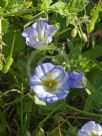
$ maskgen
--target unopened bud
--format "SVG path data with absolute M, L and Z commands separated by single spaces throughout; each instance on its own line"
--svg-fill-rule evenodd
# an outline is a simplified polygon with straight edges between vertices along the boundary
M 87 35 L 84 33 L 82 33 L 82 37 L 85 43 L 86 42 L 88 41 Z
M 74 28 L 71 33 L 71 35 L 74 39 L 75 38 L 77 34 L 77 30 L 78 29 Z
M 90 23 L 87 27 L 88 32 L 91 33 L 94 29 L 94 24 Z

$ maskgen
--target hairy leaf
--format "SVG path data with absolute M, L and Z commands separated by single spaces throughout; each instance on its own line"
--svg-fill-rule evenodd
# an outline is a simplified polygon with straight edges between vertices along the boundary
M 30 7 L 32 3 L 32 0 L 0 0 L 0 7 L 1 11 L 11 12 L 15 12 L 19 10 L 25 9 Z
M 57 2 L 52 6 L 50 7 L 53 8 L 55 10 L 57 11 L 55 12 L 58 12 L 62 15 L 68 15 L 70 13 L 76 13 L 81 11 L 84 10 L 88 3 L 88 0 L 60 0 Z

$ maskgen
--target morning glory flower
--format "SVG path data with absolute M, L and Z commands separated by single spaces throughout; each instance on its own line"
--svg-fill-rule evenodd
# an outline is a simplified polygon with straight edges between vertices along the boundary
M 86 86 L 87 82 L 87 80 L 84 74 L 85 73 L 79 73 L 75 71 L 71 72 L 69 75 L 70 83 L 72 88 L 82 88 Z
M 89 121 L 89 122 L 82 126 L 82 127 L 78 132 L 78 136 L 102 136 L 102 127 L 98 124 L 97 124 L 93 121 Z
M 57 31 L 57 29 L 53 27 L 54 26 L 48 24 L 46 21 L 42 20 L 43 21 L 36 22 L 31 26 L 27 28 L 23 31 L 22 36 L 26 38 L 26 44 L 31 47 L 35 48 L 39 48 L 43 47 L 41 48 L 45 47 L 52 42 L 52 37 Z
M 53 103 L 60 100 L 65 99 L 65 98 L 69 92 L 70 86 L 68 73 L 64 70 L 64 68 L 58 65 L 54 65 L 50 63 L 45 63 L 40 65 L 35 68 L 34 74 L 30 79 L 30 84 L 31 90 L 35 92 L 36 96 L 41 100 L 47 103 Z

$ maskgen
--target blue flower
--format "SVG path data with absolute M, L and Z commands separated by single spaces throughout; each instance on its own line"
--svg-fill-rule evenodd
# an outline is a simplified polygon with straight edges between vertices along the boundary
M 43 64 L 42 64 L 36 67 L 34 74 L 30 79 L 30 82 L 31 90 L 35 92 L 36 96 L 41 100 L 47 103 L 53 103 L 60 100 L 65 99 L 65 98 L 69 92 L 70 87 L 69 78 L 68 74 L 67 73 L 64 69 L 64 68 L 58 65 L 54 65 L 50 63 L 45 63 Z
M 71 72 L 69 75 L 70 83 L 72 88 L 82 88 L 86 86 L 87 82 L 87 80 L 84 74 L 85 73 L 79 73 L 75 71 Z
M 31 47 L 36 48 L 46 47 L 48 44 L 52 42 L 52 37 L 57 31 L 58 30 L 51 25 L 47 24 L 47 22 L 43 21 L 38 21 L 40 22 L 36 22 L 31 26 L 27 28 L 23 31 L 22 36 L 26 38 L 26 44 Z
M 82 127 L 78 132 L 78 136 L 101 136 L 102 134 L 102 128 L 98 123 L 97 125 L 94 121 L 90 121 L 88 122 L 82 126 Z

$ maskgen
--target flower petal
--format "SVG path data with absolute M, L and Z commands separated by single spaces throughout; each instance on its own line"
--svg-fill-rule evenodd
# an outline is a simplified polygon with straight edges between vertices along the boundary
M 68 92 L 68 90 L 65 94 L 64 90 L 60 90 L 62 89 L 58 90 L 51 95 L 53 96 L 48 95 L 51 93 L 48 93 L 48 94 L 44 100 L 44 102 L 49 103 L 50 104 L 60 100 L 66 99 L 64 98 L 67 96 Z
M 84 74 L 85 73 L 79 73 L 75 71 L 71 72 L 69 75 L 70 83 L 72 88 L 84 88 L 86 86 L 87 82 L 87 80 Z
M 53 64 L 49 63 L 45 63 L 43 64 L 42 64 L 36 67 L 34 74 L 40 78 L 44 75 L 55 67 Z
M 78 136 L 90 136 L 84 132 L 80 131 L 78 132 Z
M 90 133 L 94 133 L 100 136 L 102 135 L 102 127 L 98 124 L 97 124 L 93 121 L 89 121 L 88 123 L 84 124 L 80 130 L 78 132 L 78 136 L 88 136 L 92 134 Z
M 31 86 L 38 85 L 42 85 L 41 81 L 37 76 L 33 75 L 30 79 L 30 84 Z
M 65 72 L 64 68 L 60 66 L 56 66 L 46 74 L 46 77 L 49 78 L 56 80 L 58 82 L 59 86 L 63 86 L 61 85 L 65 84 L 66 80 L 68 80 L 68 76 L 67 72 Z M 42 79 L 45 79 L 43 76 Z
M 44 86 L 38 85 L 32 85 L 31 87 L 32 91 L 34 91 L 38 98 L 42 100 L 45 99 L 48 94 L 47 91 L 46 93 L 43 87 Z
M 49 35 L 53 35 L 59 30 L 55 28 L 51 25 L 47 25 L 47 29 L 45 30 L 48 30 L 47 33 L 44 34 L 47 35 L 45 34 Z
M 37 35 L 39 40 L 42 39 L 43 39 L 45 31 L 45 30 L 47 23 L 44 21 L 39 21 L 41 22 L 37 22 L 36 29 Z
M 47 22 L 43 21 L 38 21 L 40 22 L 36 22 L 31 26 L 27 28 L 23 31 L 22 36 L 24 36 L 26 38 L 26 42 L 28 46 L 30 46 L 34 48 L 40 48 L 44 46 L 44 47 L 48 45 L 48 44 L 52 42 L 52 38 L 53 34 L 58 30 L 51 25 L 47 24 Z
M 54 66 L 53 64 L 49 63 L 45 63 L 43 64 L 42 64 L 36 67 L 34 74 L 31 78 L 30 80 L 30 84 L 31 88 L 35 93 L 39 99 L 47 103 L 53 103 L 59 100 L 61 100 L 65 98 L 69 92 L 70 86 L 69 78 L 68 77 L 68 73 L 66 72 L 65 71 L 63 67 L 59 66 Z M 58 85 L 54 88 L 53 89 L 55 90 L 49 90 L 49 87 L 46 91 L 45 89 L 46 89 L 44 82 L 45 79 L 49 81 L 51 81 L 48 79 L 54 80 L 56 81 Z

